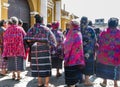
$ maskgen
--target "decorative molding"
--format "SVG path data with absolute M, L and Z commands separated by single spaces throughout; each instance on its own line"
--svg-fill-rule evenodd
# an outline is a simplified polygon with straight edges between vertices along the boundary
M 54 5 L 53 1 L 52 0 L 48 0 L 48 7 L 53 9 Z
M 10 5 L 11 4 L 7 3 L 4 2 L 2 6 L 6 7 L 7 8 L 10 6 Z
M 29 15 L 34 15 L 39 14 L 39 12 L 33 11 L 29 13 L 31 14 Z

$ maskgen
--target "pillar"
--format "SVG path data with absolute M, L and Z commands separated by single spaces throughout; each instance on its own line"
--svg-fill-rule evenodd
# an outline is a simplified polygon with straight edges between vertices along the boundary
M 47 22 L 47 2 L 49 1 L 45 0 L 41 0 L 41 10 L 40 15 L 43 16 L 43 22 L 46 26 Z
M 56 15 L 55 17 L 57 18 L 55 18 L 57 22 L 58 21 L 60 24 L 61 27 L 61 1 L 59 0 L 57 1 L 56 2 L 56 13 L 55 11 Z
M 1 0 L 0 1 L 0 21 L 1 19 L 1 11 L 2 7 L 1 4 Z

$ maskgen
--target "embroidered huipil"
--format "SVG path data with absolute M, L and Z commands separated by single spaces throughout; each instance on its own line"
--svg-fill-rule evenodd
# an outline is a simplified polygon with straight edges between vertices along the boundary
M 51 31 L 50 29 L 39 23 L 35 24 L 34 25 L 31 29 L 29 29 L 25 38 L 24 39 L 28 41 L 29 44 L 31 44 L 30 47 L 30 51 L 31 49 L 30 53 L 31 69 L 32 74 L 30 74 L 34 77 L 46 77 L 51 76 L 51 58 L 50 49 L 52 46 L 56 46 L 57 45 L 56 40 L 54 35 Z
M 4 47 L 2 56 L 5 57 L 14 57 L 18 56 L 25 57 L 25 52 L 24 41 L 23 40 L 25 39 L 23 39 L 26 34 L 23 29 L 23 28 L 16 25 L 11 25 L 11 26 L 7 28 L 4 34 L 3 39 L 4 40 L 3 45 Z
M 52 29 L 52 31 L 56 38 L 57 43 L 57 47 L 52 49 L 53 52 L 54 50 L 56 54 L 57 53 L 58 56 L 63 56 L 63 52 L 62 54 L 63 50 L 63 43 L 64 37 L 62 32 L 56 29 Z
M 3 35 L 5 31 L 5 29 L 1 27 L 0 30 L 0 48 L 1 52 L 0 53 L 2 53 L 3 49 Z
M 65 66 L 70 66 L 79 65 L 84 66 L 85 64 L 84 60 L 83 47 L 82 36 L 79 30 L 80 29 L 70 29 L 65 39 L 64 44 L 64 52 L 65 58 L 64 56 Z
M 27 34 L 24 39 L 27 40 L 31 40 L 35 42 L 37 41 L 42 43 L 43 42 L 48 42 L 49 44 L 50 45 L 54 47 L 55 47 L 57 43 L 56 44 L 56 40 L 54 34 L 50 31 L 52 30 L 50 30 L 46 27 L 42 25 L 41 25 L 38 23 L 34 25 L 35 26 L 30 29 L 29 30 L 27 33 Z
M 101 64 L 112 65 L 116 65 L 114 66 L 120 65 L 120 30 L 116 29 L 112 29 L 108 28 L 100 34 L 99 42 L 99 46 L 97 54 L 97 58 L 98 62 L 103 63 Z
M 93 61 L 94 61 L 95 53 L 95 46 L 97 38 L 96 39 L 95 31 L 90 27 L 88 27 L 84 29 L 81 29 L 81 31 L 83 39 L 83 44 L 84 54 L 86 62 Z

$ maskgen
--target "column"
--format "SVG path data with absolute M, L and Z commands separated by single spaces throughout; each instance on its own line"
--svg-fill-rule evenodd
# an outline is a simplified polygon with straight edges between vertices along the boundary
M 55 18 L 57 22 L 58 21 L 60 24 L 61 27 L 61 1 L 59 0 L 57 1 L 56 2 L 56 13 L 55 11 L 56 15 L 55 17 L 57 18 Z
M 0 21 L 1 19 L 1 8 L 2 10 L 1 2 L 2 4 L 1 0 L 0 1 Z
M 47 2 L 49 1 L 45 0 L 41 0 L 41 10 L 40 15 L 43 16 L 43 22 L 46 26 L 47 22 Z

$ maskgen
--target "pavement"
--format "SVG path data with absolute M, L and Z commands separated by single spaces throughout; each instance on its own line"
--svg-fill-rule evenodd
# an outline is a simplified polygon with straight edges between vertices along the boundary
M 21 75 L 22 79 L 19 81 L 15 81 L 11 79 L 12 77 L 12 73 L 8 73 L 7 75 L 3 77 L 4 76 L 0 76 L 0 87 L 37 87 L 37 78 L 35 78 L 31 77 L 31 75 L 30 68 L 27 68 L 27 70 L 22 72 Z M 61 72 L 63 72 L 61 77 L 57 78 L 55 77 L 56 71 L 55 69 L 52 69 L 52 78 L 51 76 L 50 81 L 51 87 L 66 87 L 64 77 L 64 72 L 63 71 L 65 70 L 61 70 Z M 96 78 L 95 76 L 91 76 L 90 79 L 94 84 L 94 86 L 84 86 L 84 84 L 78 84 L 77 83 L 78 87 L 102 87 L 98 84 L 100 83 L 104 80 L 100 78 Z M 109 80 L 108 79 L 108 83 L 107 87 L 113 87 L 113 83 L 114 85 L 113 81 Z M 120 82 L 118 82 L 119 87 L 120 87 Z

